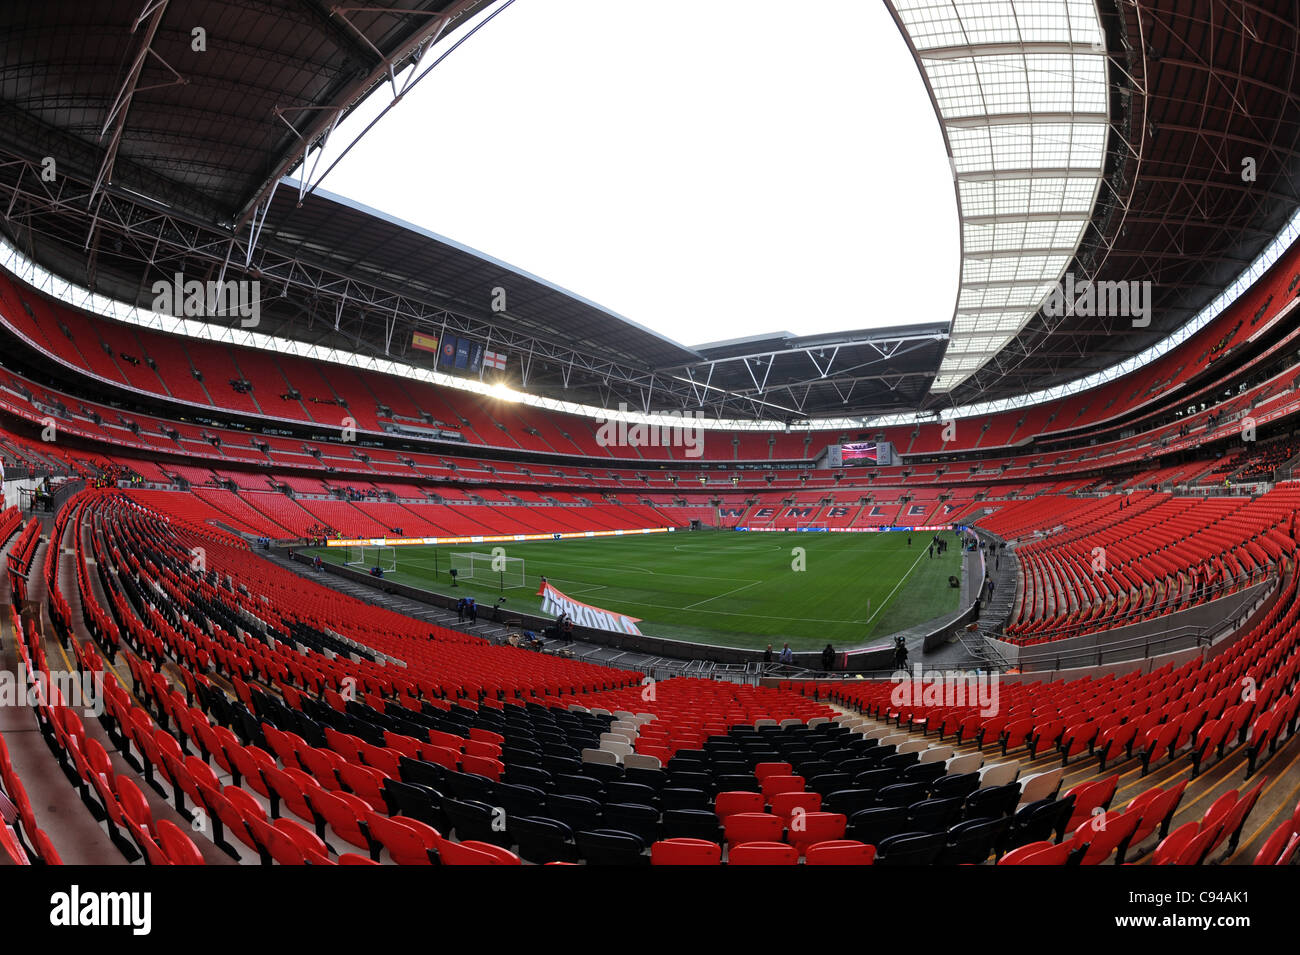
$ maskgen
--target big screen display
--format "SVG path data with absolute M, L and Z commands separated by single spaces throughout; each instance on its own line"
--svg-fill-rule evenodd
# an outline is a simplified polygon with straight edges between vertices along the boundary
M 893 466 L 896 462 L 894 456 L 892 443 L 887 442 L 861 442 L 841 445 L 839 450 L 843 467 L 870 466 Z

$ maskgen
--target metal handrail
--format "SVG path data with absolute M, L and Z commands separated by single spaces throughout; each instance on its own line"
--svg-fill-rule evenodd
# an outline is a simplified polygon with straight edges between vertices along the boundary
M 1157 638 L 1114 643 L 1082 650 L 1021 660 L 1018 669 L 1022 672 L 1062 670 L 1142 660 L 1154 655 L 1208 644 L 1213 641 L 1213 635 L 1201 628 L 1188 628 Z

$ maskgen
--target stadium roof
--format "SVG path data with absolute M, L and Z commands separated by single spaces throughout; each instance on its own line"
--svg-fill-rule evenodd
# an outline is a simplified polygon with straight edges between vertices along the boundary
M 1163 0 L 1103 0 L 1091 15 L 1105 35 L 1106 124 L 1099 124 L 1093 37 L 1058 11 L 1094 10 L 1082 0 L 898 0 L 896 14 L 909 28 L 945 123 L 964 219 L 963 291 L 951 330 L 943 323 L 825 336 L 724 343 L 688 349 L 505 263 L 320 191 L 309 160 L 291 181 L 280 178 L 367 93 L 394 97 L 404 88 L 388 70 L 414 64 L 404 84 L 468 34 L 467 21 L 488 3 L 411 3 L 333 9 L 313 0 L 287 4 L 107 0 L 90 8 L 21 1 L 0 6 L 0 224 L 15 247 L 59 275 L 102 294 L 145 305 L 156 279 L 252 277 L 263 282 L 265 332 L 369 354 L 433 361 L 409 351 L 412 331 L 444 328 L 498 346 L 512 357 L 504 380 L 519 389 L 598 406 L 669 410 L 699 407 L 714 415 L 782 420 L 936 410 L 963 403 L 1017 396 L 1109 367 L 1182 326 L 1252 261 L 1298 207 L 1296 146 L 1300 131 L 1300 45 L 1289 0 L 1258 0 L 1241 8 Z M 1086 278 L 1153 282 L 1152 323 L 1136 329 L 1127 318 L 1048 317 L 1029 308 L 1057 267 Z M 499 284 L 508 290 L 508 310 L 493 313 L 488 292 Z M 1097 134 L 1106 130 L 1100 180 L 1093 166 Z M 208 53 L 193 51 L 195 24 L 204 28 Z M 58 165 L 53 182 L 41 177 L 49 157 Z M 1068 125 L 1070 154 L 1055 156 Z
M 1136 328 L 1129 316 L 1035 315 L 1019 336 L 945 399 L 956 404 L 1005 397 L 1060 384 L 1108 368 L 1158 342 L 1186 324 L 1255 260 L 1300 208 L 1300 42 L 1293 3 L 1273 0 L 1236 5 L 1129 0 L 1099 4 L 1106 36 L 1111 92 L 1107 172 L 1080 248 L 1068 270 L 1076 276 L 1107 282 L 1152 282 L 1151 322 Z
M 892 0 L 893 11 L 926 79 L 943 127 L 956 181 L 962 230 L 962 279 L 947 349 L 931 390 L 948 392 L 981 368 L 1021 331 L 1068 267 L 1089 222 L 1104 171 L 1108 122 L 1105 44 L 1093 0 L 965 0 Z
M 318 0 L 279 3 L 208 0 L 105 0 L 76 4 L 10 0 L 0 6 L 0 135 L 6 143 L 90 175 L 96 190 L 111 185 L 165 203 L 171 210 L 220 224 L 247 224 L 281 178 L 299 162 L 307 146 L 324 136 L 369 93 L 412 64 L 418 65 L 490 0 L 400 0 L 340 7 Z

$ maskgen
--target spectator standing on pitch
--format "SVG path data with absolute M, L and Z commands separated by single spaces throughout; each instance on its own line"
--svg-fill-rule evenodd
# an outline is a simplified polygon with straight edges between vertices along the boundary
M 464 622 L 466 610 L 466 598 L 461 597 L 457 603 L 458 622 Z
M 794 654 L 787 641 L 784 645 L 779 658 L 781 663 L 787 665 L 792 665 L 794 661 Z
M 773 649 L 772 644 L 768 644 L 764 652 L 763 659 L 764 664 L 770 664 L 773 660 Z
M 469 598 L 467 604 L 467 610 L 470 622 L 475 624 L 477 621 L 477 606 L 474 598 Z
M 834 670 L 835 654 L 832 644 L 828 643 L 822 652 L 822 669 L 827 672 Z

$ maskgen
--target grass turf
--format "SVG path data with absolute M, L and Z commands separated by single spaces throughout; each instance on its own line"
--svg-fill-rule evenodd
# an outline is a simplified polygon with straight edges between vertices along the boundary
M 505 555 L 525 559 L 525 587 L 505 586 L 506 611 L 535 613 L 539 611 L 538 575 L 545 574 L 552 585 L 576 600 L 643 620 L 638 627 L 646 634 L 703 643 L 762 648 L 771 642 L 777 651 L 786 640 L 797 650 L 821 649 L 828 641 L 840 648 L 849 648 L 956 610 L 960 591 L 949 586 L 947 577 L 960 572 L 960 552 L 954 544 L 943 557 L 927 558 L 927 533 L 913 533 L 909 548 L 906 533 L 752 533 L 708 532 L 509 543 Z M 472 596 L 486 609 L 502 591 L 489 569 L 485 579 L 465 580 L 452 592 L 447 574 L 451 553 L 489 553 L 494 544 L 396 547 L 397 570 L 385 572 L 386 579 L 428 590 Z M 338 564 L 347 561 L 348 548 L 321 548 L 306 551 Z M 804 548 L 803 570 L 796 570 L 796 548 Z

